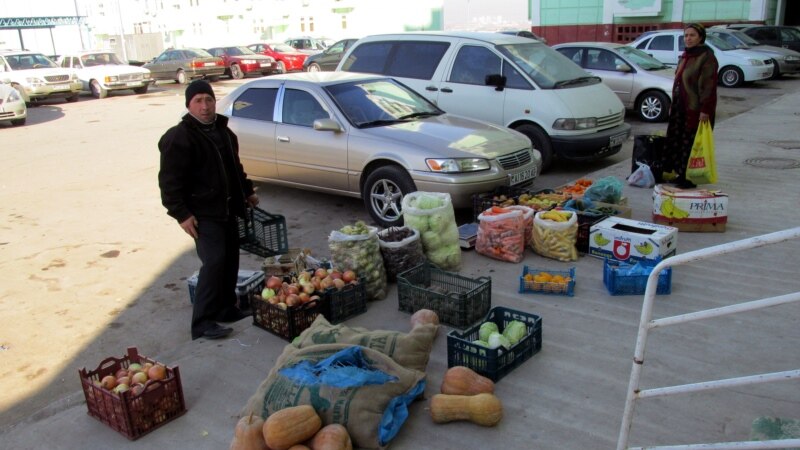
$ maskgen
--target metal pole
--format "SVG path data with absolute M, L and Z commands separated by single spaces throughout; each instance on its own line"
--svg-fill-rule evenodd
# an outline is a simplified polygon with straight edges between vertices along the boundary
M 120 29 L 120 39 L 122 47 L 123 58 L 127 64 L 128 61 L 127 53 L 124 35 L 124 28 L 123 24 L 120 4 L 119 0 L 117 0 L 116 3 L 118 13 Z
M 80 16 L 78 8 L 77 0 L 74 0 L 74 5 L 76 18 L 78 19 L 78 23 L 77 28 L 78 26 L 79 35 L 81 43 L 81 49 L 84 50 L 86 49 L 81 28 L 80 20 Z
M 20 28 L 18 28 L 18 33 L 20 44 L 20 48 L 21 50 L 25 50 L 24 42 L 23 40 L 22 33 L 22 29 Z

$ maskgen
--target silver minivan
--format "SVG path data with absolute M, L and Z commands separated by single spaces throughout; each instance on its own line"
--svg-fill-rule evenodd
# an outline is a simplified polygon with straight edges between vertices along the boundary
M 618 153 L 630 134 L 630 125 L 624 123 L 625 109 L 621 101 L 599 78 L 588 73 L 565 57 L 541 42 L 521 37 L 495 33 L 467 32 L 416 32 L 368 36 L 354 43 L 336 69 L 340 71 L 375 73 L 393 77 L 425 96 L 446 112 L 483 120 L 510 128 L 525 134 L 541 154 L 543 170 L 552 163 L 554 155 L 571 160 L 594 160 Z

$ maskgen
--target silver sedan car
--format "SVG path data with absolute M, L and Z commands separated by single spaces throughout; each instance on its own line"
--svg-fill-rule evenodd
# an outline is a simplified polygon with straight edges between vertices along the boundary
M 634 110 L 642 121 L 649 122 L 667 121 L 669 110 L 675 71 L 641 50 L 622 44 L 603 42 L 576 42 L 554 45 L 553 48 L 569 58 L 588 72 L 601 78 L 604 83 L 616 93 L 627 109 Z
M 541 155 L 531 147 L 530 140 L 520 133 L 484 122 L 447 114 L 420 95 L 399 82 L 383 76 L 340 72 L 306 72 L 279 75 L 253 80 L 238 87 L 217 103 L 217 112 L 230 117 L 229 126 L 238 135 L 241 160 L 249 177 L 271 183 L 353 197 L 362 198 L 371 217 L 383 227 L 402 224 L 401 201 L 403 195 L 416 190 L 449 193 L 456 208 L 471 206 L 472 194 L 489 192 L 500 186 L 524 187 L 532 183 L 541 168 Z

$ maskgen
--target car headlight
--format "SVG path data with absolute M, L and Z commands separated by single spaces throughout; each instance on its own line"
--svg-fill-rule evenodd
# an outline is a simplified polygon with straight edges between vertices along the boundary
M 119 78 L 118 76 L 106 76 L 104 77 L 105 83 L 116 82 L 120 79 Z
M 149 73 L 144 73 L 143 75 L 143 79 L 148 80 L 146 79 L 150 79 L 151 74 Z
M 8 102 L 19 101 L 21 100 L 21 97 L 16 89 L 11 89 L 11 91 L 8 96 L 7 99 Z M 2 103 L 2 100 L 0 100 L 0 103 Z
M 256 64 L 256 61 L 252 59 L 245 59 L 240 61 L 244 64 Z
M 761 60 L 753 59 L 749 59 L 748 62 L 750 65 L 757 66 L 765 65 L 763 61 Z
M 786 61 L 800 61 L 800 57 L 799 57 L 795 55 L 788 55 L 784 57 L 785 62 Z
M 561 118 L 556 120 L 553 125 L 553 129 L 564 130 L 579 130 L 597 128 L 597 118 L 593 117 L 588 117 L 586 118 Z
M 74 73 L 72 74 L 71 75 L 71 81 L 75 82 L 79 81 L 78 75 Z
M 441 173 L 448 173 L 471 172 L 484 170 L 488 170 L 490 167 L 488 160 L 480 158 L 432 158 L 426 159 L 426 163 L 431 171 Z
M 39 86 L 44 85 L 46 84 L 44 80 L 37 77 L 29 77 L 25 79 L 28 83 L 35 87 L 35 86 Z

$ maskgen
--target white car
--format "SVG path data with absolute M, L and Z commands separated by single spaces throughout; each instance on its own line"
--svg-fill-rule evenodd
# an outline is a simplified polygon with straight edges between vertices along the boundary
M 9 121 L 14 126 L 25 125 L 27 114 L 27 107 L 21 95 L 15 88 L 8 84 L 0 83 L 0 122 Z
M 16 88 L 26 104 L 34 101 L 55 98 L 64 98 L 70 102 L 78 101 L 80 92 L 81 84 L 76 75 L 59 67 L 51 60 L 41 53 L 26 51 L 5 50 L 0 52 L 0 82 L 4 82 Z
M 718 75 L 720 85 L 727 87 L 737 87 L 743 83 L 767 79 L 773 75 L 774 63 L 771 55 L 751 50 L 738 49 L 717 37 L 708 34 L 705 44 L 713 50 L 719 66 Z M 675 30 L 661 30 L 644 33 L 629 45 L 645 52 L 669 66 L 676 67 L 680 56 L 685 50 L 683 34 L 685 30 L 677 29 Z
M 150 71 L 146 68 L 129 65 L 121 61 L 113 51 L 87 51 L 77 53 L 64 55 L 59 58 L 58 63 L 62 68 L 69 69 L 78 76 L 82 85 L 82 90 L 91 92 L 94 98 L 106 98 L 110 91 L 125 90 L 132 90 L 137 94 L 145 94 L 152 81 Z
M 669 113 L 675 70 L 639 50 L 624 44 L 604 42 L 574 42 L 555 45 L 552 48 L 570 59 L 588 72 L 601 78 L 605 84 L 615 92 L 627 109 L 634 110 L 641 120 L 648 122 L 666 121 Z

